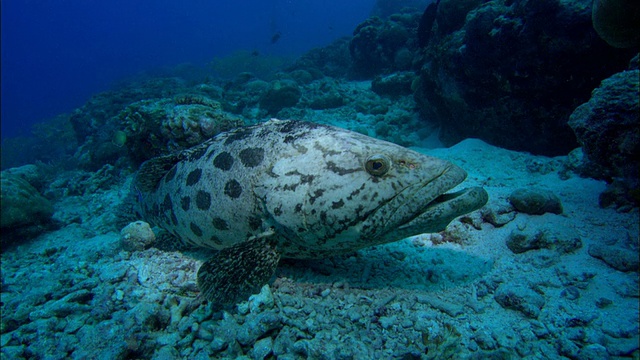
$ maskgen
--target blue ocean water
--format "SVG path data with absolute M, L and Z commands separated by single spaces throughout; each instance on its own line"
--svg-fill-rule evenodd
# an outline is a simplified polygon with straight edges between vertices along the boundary
M 275 0 L 261 1 L 253 0 L 240 2 L 195 0 L 179 1 L 90 1 L 73 0 L 69 1 L 2 1 L 2 138 L 29 134 L 30 126 L 82 105 L 92 94 L 106 90 L 119 80 L 143 71 L 186 63 L 201 65 L 238 50 L 246 50 L 275 55 L 298 55 L 314 47 L 324 45 L 341 36 L 350 35 L 357 24 L 366 18 L 372 10 L 374 0 L 341 1 L 337 0 L 308 1 Z M 272 36 L 280 34 L 279 41 L 272 43 Z

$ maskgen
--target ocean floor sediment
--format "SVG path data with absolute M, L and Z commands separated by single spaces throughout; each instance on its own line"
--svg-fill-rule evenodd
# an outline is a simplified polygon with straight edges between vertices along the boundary
M 139 251 L 124 251 L 120 238 L 121 221 L 113 211 L 127 200 L 130 178 L 116 186 L 89 194 L 65 197 L 56 203 L 54 216 L 63 226 L 31 240 L 2 250 L 2 315 L 0 343 L 2 359 L 122 359 L 135 358 L 174 359 L 242 358 L 313 359 L 482 359 L 486 358 L 573 359 L 639 358 L 638 210 L 623 212 L 598 207 L 598 195 L 606 188 L 603 182 L 579 177 L 564 168 L 566 157 L 549 158 L 501 149 L 470 138 L 450 148 L 416 150 L 454 162 L 470 174 L 463 186 L 484 186 L 491 198 L 484 208 L 457 219 L 442 233 L 421 235 L 337 257 L 312 260 L 283 260 L 272 282 L 247 301 L 220 312 L 201 299 L 196 283 L 196 271 L 209 254 L 205 251 L 168 251 L 153 247 Z M 562 202 L 562 214 L 529 215 L 515 210 L 507 199 L 517 188 L 535 188 L 554 193 Z

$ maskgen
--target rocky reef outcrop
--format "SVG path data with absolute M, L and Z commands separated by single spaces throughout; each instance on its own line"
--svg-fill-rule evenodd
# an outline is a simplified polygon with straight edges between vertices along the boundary
M 640 117 L 640 108 L 638 97 L 640 90 L 640 70 L 636 69 L 618 73 L 604 80 L 601 84 L 593 93 L 590 100 L 576 108 L 571 115 L 569 124 L 575 133 L 582 148 L 584 156 L 581 170 L 585 175 L 600 179 L 604 179 L 613 184 L 601 197 L 601 206 L 607 206 L 613 204 L 622 205 L 626 203 L 638 205 L 640 201 L 640 134 L 638 124 Z
M 7 171 L 0 172 L 0 203 L 1 207 L 0 216 L 0 228 L 2 231 L 2 239 L 1 243 L 3 247 L 11 243 L 15 243 L 21 238 L 34 236 L 46 229 L 46 225 L 50 222 L 54 211 L 51 202 L 47 199 L 22 176 L 18 174 Z
M 403 13 L 391 15 L 387 20 L 376 17 L 372 17 L 359 24 L 353 32 L 353 36 L 349 44 L 349 50 L 352 58 L 351 77 L 360 79 L 373 77 L 375 75 L 410 69 L 412 65 L 414 55 L 413 51 L 416 47 L 416 35 L 415 30 L 418 26 L 420 18 L 418 13 Z
M 420 85 L 414 95 L 424 117 L 442 125 L 441 140 L 450 145 L 468 137 L 477 137 L 498 146 L 545 155 L 565 154 L 577 146 L 576 138 L 567 123 L 569 116 L 575 107 L 588 99 L 591 91 L 603 79 L 625 68 L 634 51 L 614 49 L 598 37 L 591 24 L 591 0 L 566 1 L 554 0 L 531 1 L 521 0 L 467 1 L 443 1 L 439 5 L 435 20 L 431 28 L 430 40 L 424 52 L 420 74 Z

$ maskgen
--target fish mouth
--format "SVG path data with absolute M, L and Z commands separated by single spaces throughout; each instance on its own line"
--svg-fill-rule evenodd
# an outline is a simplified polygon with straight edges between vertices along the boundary
M 409 236 L 416 235 L 420 233 L 431 233 L 443 231 L 451 221 L 457 217 L 479 209 L 487 203 L 488 199 L 488 194 L 482 187 L 472 187 L 457 191 L 440 195 L 426 205 L 424 209 L 414 217 L 398 227 L 398 231 L 407 232 Z
M 395 203 L 394 210 L 389 214 L 384 228 L 390 232 L 384 236 L 399 239 L 423 233 L 431 233 L 443 231 L 450 222 L 455 218 L 475 210 L 485 205 L 488 200 L 488 195 L 482 187 L 472 187 L 453 192 L 448 192 L 463 182 L 467 175 L 464 170 L 450 163 L 440 174 L 427 181 L 407 188 L 396 196 L 390 203 Z

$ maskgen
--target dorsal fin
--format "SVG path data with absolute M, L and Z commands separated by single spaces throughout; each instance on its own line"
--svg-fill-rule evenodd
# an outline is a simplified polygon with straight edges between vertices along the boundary
M 135 187 L 142 193 L 153 192 L 160 181 L 169 170 L 179 162 L 185 159 L 190 159 L 194 157 L 198 157 L 204 153 L 215 139 L 210 139 L 202 143 L 186 150 L 172 154 L 161 156 L 148 160 L 142 164 L 136 176 L 134 183 Z
M 179 152 L 175 154 L 165 155 L 151 159 L 143 163 L 137 173 L 134 183 L 136 188 L 142 193 L 153 192 L 156 188 L 158 183 L 171 168 L 183 158 Z

